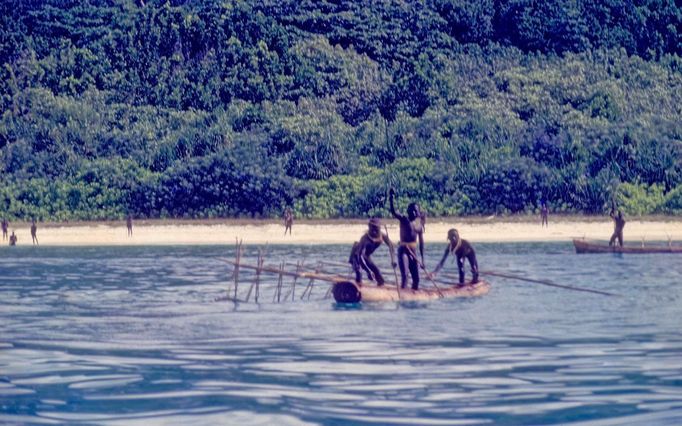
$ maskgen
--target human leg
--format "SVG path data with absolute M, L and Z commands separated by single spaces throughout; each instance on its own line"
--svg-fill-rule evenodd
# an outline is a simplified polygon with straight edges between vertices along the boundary
M 468 259 L 470 266 L 472 274 L 472 283 L 477 283 L 479 279 L 479 274 L 477 261 L 475 253 L 474 254 L 473 252 L 469 254 Z
M 367 257 L 365 260 L 365 264 L 369 270 L 370 270 L 372 275 L 377 283 L 378 287 L 384 285 L 384 279 L 379 269 L 371 259 L 371 258 Z
M 414 290 L 418 290 L 420 277 L 419 279 L 419 266 L 416 259 L 417 258 L 411 257 L 409 259 L 409 267 L 410 273 L 412 280 L 412 289 Z
M 401 278 L 401 288 L 405 288 L 406 286 L 407 279 L 405 262 L 410 258 L 404 246 L 400 246 L 397 251 L 398 262 Z

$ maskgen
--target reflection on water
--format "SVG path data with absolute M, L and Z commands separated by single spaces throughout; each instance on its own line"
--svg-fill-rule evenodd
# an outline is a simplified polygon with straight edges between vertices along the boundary
M 328 285 L 315 283 L 309 299 L 302 292 L 309 282 L 283 282 L 282 303 L 271 303 L 277 279 L 263 277 L 260 304 L 227 302 L 223 298 L 234 291 L 230 268 L 217 258 L 234 256 L 232 247 L 67 248 L 21 248 L 0 250 L 0 424 L 104 424 L 108 425 L 225 424 L 422 424 L 426 425 L 481 424 L 679 424 L 682 419 L 682 302 L 682 262 L 673 255 L 575 255 L 570 244 L 478 244 L 481 268 L 621 294 L 621 298 L 581 293 L 521 281 L 491 277 L 492 293 L 477 299 L 435 301 L 431 303 L 336 305 L 326 297 Z M 344 266 L 328 262 L 347 258 L 347 247 L 337 246 L 267 247 L 270 263 L 304 260 L 311 266 L 324 259 L 326 269 L 347 272 Z M 244 299 L 249 288 L 249 272 L 242 272 L 238 298 Z M 436 265 L 443 247 L 431 245 L 427 265 Z M 247 247 L 245 260 L 255 263 L 258 247 Z M 374 256 L 381 262 L 381 250 Z

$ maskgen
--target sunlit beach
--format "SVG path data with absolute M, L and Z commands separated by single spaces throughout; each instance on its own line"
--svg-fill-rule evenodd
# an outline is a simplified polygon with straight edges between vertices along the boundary
M 50 223 L 40 224 L 37 233 L 39 245 L 62 246 L 153 245 L 215 245 L 232 244 L 239 240 L 248 245 L 281 244 L 351 244 L 359 239 L 368 227 L 365 220 L 337 220 L 323 221 L 299 220 L 294 223 L 291 234 L 284 235 L 284 223 L 273 221 L 238 220 L 173 220 L 141 220 L 134 223 L 133 235 L 128 237 L 125 222 L 86 222 L 67 224 Z M 457 228 L 463 237 L 473 242 L 538 242 L 565 241 L 569 243 L 572 238 L 585 238 L 608 240 L 613 230 L 612 220 L 607 217 L 558 216 L 550 218 L 548 227 L 542 227 L 539 221 L 529 217 L 509 218 L 436 218 L 428 220 L 424 235 L 425 243 L 443 243 L 450 228 Z M 628 219 L 625 231 L 626 244 L 639 244 L 651 241 L 682 241 L 682 218 L 671 217 L 667 218 Z M 19 239 L 17 245 L 31 245 L 30 224 L 18 223 L 13 226 Z M 398 226 L 396 221 L 389 218 L 382 221 L 386 226 L 392 239 L 398 241 Z

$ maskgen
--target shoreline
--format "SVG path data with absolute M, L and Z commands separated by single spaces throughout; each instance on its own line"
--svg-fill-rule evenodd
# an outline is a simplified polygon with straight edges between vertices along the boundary
M 240 238 L 245 245 L 286 244 L 351 244 L 359 239 L 367 228 L 367 219 L 295 220 L 291 235 L 284 236 L 284 226 L 282 220 L 264 219 L 212 219 L 194 220 L 172 219 L 155 219 L 151 220 L 135 220 L 133 224 L 133 236 L 128 238 L 125 221 L 59 222 L 38 223 L 37 238 L 41 246 L 133 246 L 156 245 L 231 245 Z M 538 216 L 428 218 L 424 237 L 425 243 L 445 243 L 448 228 L 457 228 L 463 238 L 473 243 L 502 242 L 570 242 L 571 238 L 584 238 L 608 241 L 613 230 L 612 220 L 608 216 L 550 215 L 548 227 L 542 227 Z M 626 244 L 638 244 L 657 241 L 682 241 L 682 217 L 672 216 L 653 216 L 640 218 L 629 218 L 624 231 Z M 9 232 L 15 231 L 18 238 L 17 246 L 31 246 L 30 223 L 24 222 L 10 223 Z M 387 227 L 392 241 L 398 242 L 398 225 L 396 220 L 389 218 L 381 220 Z M 8 246 L 8 241 L 0 241 L 1 246 Z

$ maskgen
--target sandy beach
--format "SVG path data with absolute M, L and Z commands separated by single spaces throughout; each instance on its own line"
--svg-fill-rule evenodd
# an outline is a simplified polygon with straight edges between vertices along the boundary
M 295 221 L 291 235 L 284 235 L 284 226 L 280 221 L 264 220 L 235 220 L 218 219 L 214 220 L 135 220 L 132 236 L 128 237 L 125 221 L 62 223 L 39 223 L 37 234 L 40 246 L 162 245 L 214 245 L 233 244 L 237 238 L 247 245 L 282 244 L 353 244 L 367 229 L 365 220 Z M 574 237 L 581 237 L 608 240 L 614 228 L 610 217 L 564 216 L 550 217 L 549 227 L 541 227 L 538 218 L 527 217 L 451 218 L 431 218 L 426 225 L 425 242 L 445 242 L 448 228 L 456 227 L 462 237 L 472 242 L 502 242 L 569 241 Z M 682 217 L 650 217 L 646 218 L 628 218 L 624 233 L 626 242 L 639 244 L 643 241 L 682 241 Z M 18 237 L 18 246 L 32 245 L 29 223 L 10 223 L 10 234 L 13 229 Z M 385 219 L 391 239 L 395 241 L 399 240 L 397 221 L 390 219 Z

